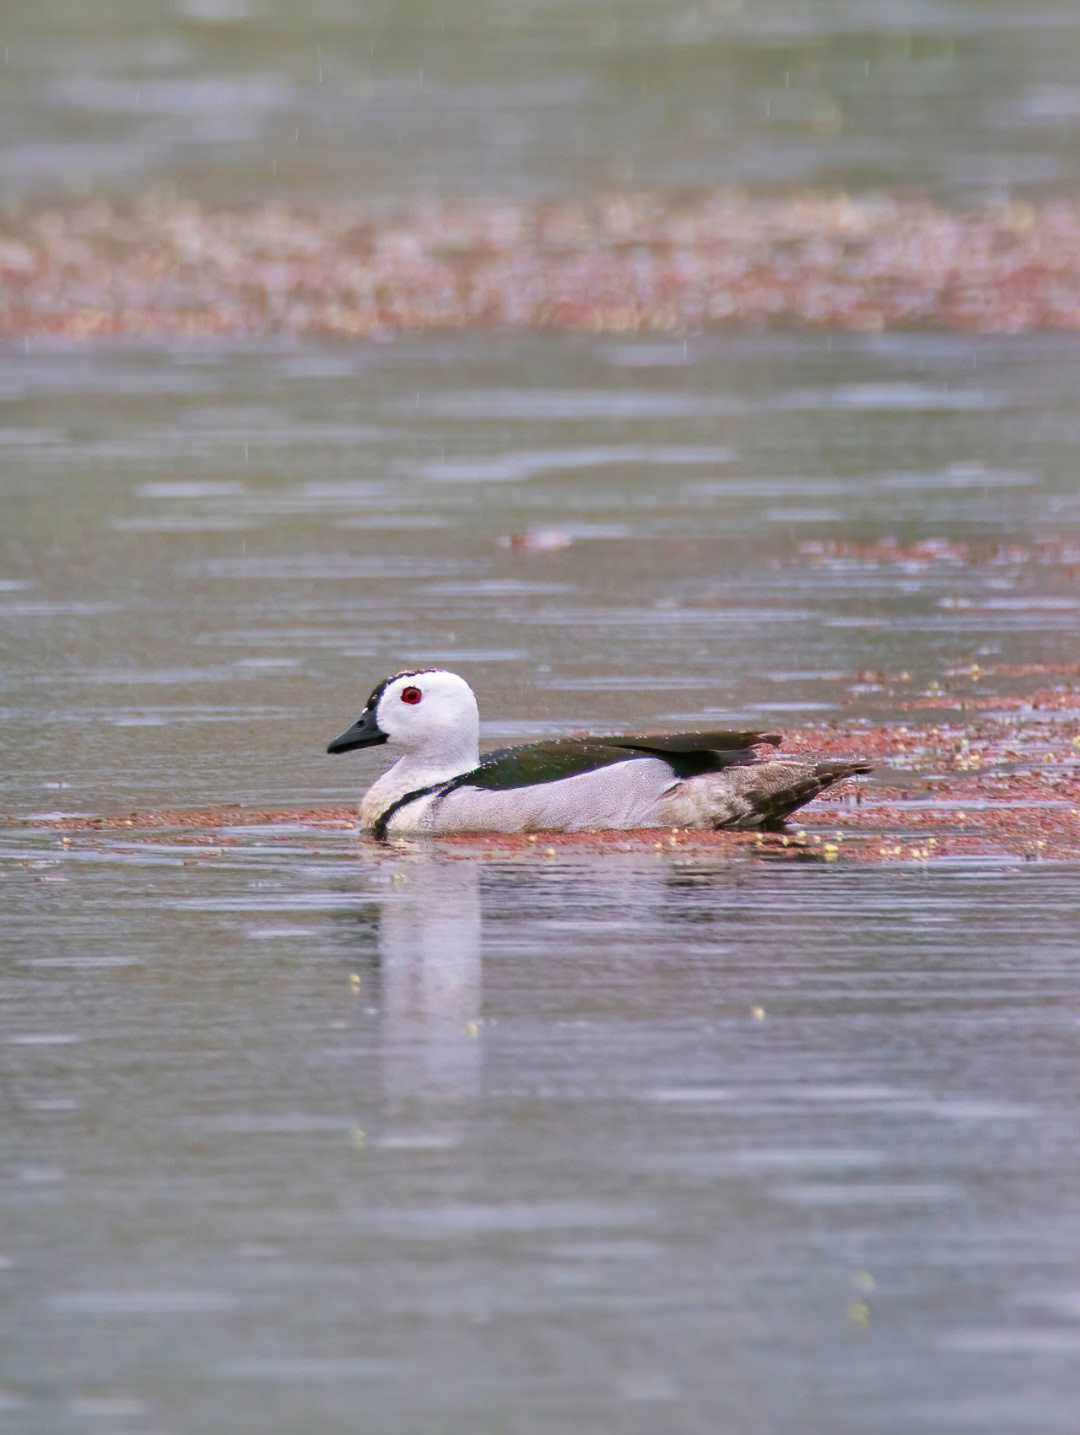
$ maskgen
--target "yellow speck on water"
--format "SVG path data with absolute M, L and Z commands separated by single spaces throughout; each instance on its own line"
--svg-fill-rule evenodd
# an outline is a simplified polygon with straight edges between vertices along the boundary
M 360 992 L 362 982 L 361 975 L 355 971 L 349 974 L 349 981 L 350 989 L 354 994 Z
M 867 1326 L 870 1318 L 870 1311 L 868 1306 L 865 1302 L 853 1301 L 847 1305 L 847 1316 L 852 1323 L 859 1326 Z
M 765 1015 L 765 1011 L 763 1007 L 759 1005 L 756 1005 L 751 1008 L 751 1015 L 753 1019 L 759 1021 L 764 1019 Z
M 669 837 L 668 841 L 671 846 L 675 846 L 678 844 L 678 840 L 677 836 L 673 834 Z
M 405 874 L 400 872 L 395 872 L 392 877 L 392 881 L 396 883 L 403 883 L 407 880 Z
M 475 1040 L 479 1039 L 480 1029 L 480 1023 L 475 1020 L 471 1020 L 466 1023 L 465 1032 L 470 1039 Z
M 358 1127 L 353 1127 L 350 1133 L 349 1143 L 352 1148 L 356 1150 L 363 1149 L 366 1143 L 366 1136 L 363 1130 Z
M 835 137 L 843 128 L 844 118 L 842 109 L 831 95 L 822 93 L 812 103 L 810 119 L 812 129 L 818 138 L 825 139 Z
M 529 843 L 536 843 L 538 839 L 536 833 L 529 833 L 527 839 Z
M 871 1273 L 863 1269 L 854 1273 L 851 1284 L 854 1291 L 862 1294 L 866 1294 L 873 1291 L 876 1287 L 876 1281 Z
M 827 862 L 834 862 L 838 859 L 839 853 L 839 847 L 834 843 L 829 842 L 825 845 L 823 851 L 824 860 Z
M 970 675 L 972 679 L 978 680 L 980 676 L 981 672 L 980 666 L 976 663 L 970 667 Z
M 1021 201 L 1015 201 L 1008 204 L 1004 212 L 1004 219 L 1009 228 L 1018 231 L 1024 231 L 1030 229 L 1035 223 L 1036 215 L 1033 206 L 1029 203 Z
M 663 849 L 663 842 L 655 842 L 654 845 L 654 849 L 659 851 Z

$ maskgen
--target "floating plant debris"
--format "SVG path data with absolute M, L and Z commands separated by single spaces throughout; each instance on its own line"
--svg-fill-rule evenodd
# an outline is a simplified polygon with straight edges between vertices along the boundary
M 923 327 L 978 333 L 1080 329 L 1080 202 L 1013 203 L 960 214 L 914 197 L 798 194 L 767 200 L 725 193 L 675 200 L 647 194 L 614 194 L 586 203 L 431 205 L 387 219 L 342 205 L 227 208 L 151 200 L 126 208 L 98 200 L 0 214 L 0 334 L 91 339 L 108 336 L 201 336 L 266 333 L 371 337 L 406 331 L 491 329 L 590 332 L 676 332 L 732 326 L 805 325 L 839 332 Z

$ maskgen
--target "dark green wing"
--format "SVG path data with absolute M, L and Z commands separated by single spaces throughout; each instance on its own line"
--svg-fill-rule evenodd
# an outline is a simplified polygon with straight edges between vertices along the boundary
M 692 730 L 672 733 L 606 736 L 597 740 L 614 746 L 664 754 L 686 754 L 710 751 L 718 753 L 741 751 L 757 744 L 779 745 L 782 739 L 778 734 L 741 730 Z
M 455 786 L 469 785 L 491 790 L 509 789 L 550 782 L 588 772 L 622 761 L 635 754 L 661 757 L 670 764 L 674 776 L 682 778 L 747 760 L 754 743 L 779 743 L 777 735 L 746 731 L 712 731 L 645 735 L 626 735 L 556 739 L 496 750 L 483 755 L 478 768 L 454 781 Z

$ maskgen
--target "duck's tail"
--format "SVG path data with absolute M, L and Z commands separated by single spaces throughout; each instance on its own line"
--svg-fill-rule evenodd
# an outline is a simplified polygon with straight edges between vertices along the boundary
M 872 765 L 862 759 L 835 759 L 811 761 L 797 759 L 778 758 L 766 760 L 743 770 L 747 778 L 742 795 L 749 809 L 734 826 L 769 828 L 781 826 L 788 816 L 837 783 L 851 776 L 869 773 Z

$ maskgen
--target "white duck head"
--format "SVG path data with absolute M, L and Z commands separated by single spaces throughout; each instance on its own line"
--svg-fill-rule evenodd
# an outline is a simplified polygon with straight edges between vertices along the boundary
M 465 680 L 452 672 L 436 669 L 404 671 L 384 680 L 373 690 L 357 723 L 329 744 L 327 751 L 334 754 L 384 742 L 402 751 L 402 756 L 392 771 L 415 786 L 442 781 L 472 770 L 479 762 L 479 714 L 475 696 Z

